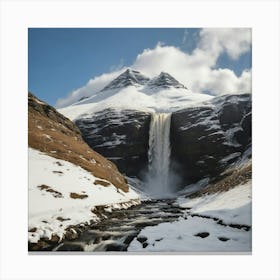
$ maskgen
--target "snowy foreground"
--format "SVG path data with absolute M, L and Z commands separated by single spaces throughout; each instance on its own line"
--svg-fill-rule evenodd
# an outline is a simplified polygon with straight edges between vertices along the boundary
M 184 216 L 177 221 L 169 223 L 163 223 L 156 226 L 150 226 L 143 229 L 137 237 L 133 240 L 128 248 L 130 252 L 141 251 L 149 251 L 158 252 L 162 251 L 169 252 L 241 252 L 251 252 L 251 180 L 245 184 L 237 186 L 229 191 L 204 196 L 192 199 L 182 197 L 177 199 L 179 206 L 186 208 Z M 144 247 L 140 241 L 141 237 L 145 239 L 148 246 Z
M 66 230 L 69 226 L 92 221 L 98 221 L 99 217 L 92 212 L 95 206 L 102 205 L 106 205 L 106 211 L 112 211 L 112 209 L 125 209 L 129 207 L 140 203 L 139 197 L 137 193 L 131 189 L 126 193 L 118 189 L 109 182 L 105 180 L 95 177 L 87 171 L 71 163 L 51 157 L 29 147 L 29 238 L 29 242 L 36 243 L 41 237 L 51 238 L 53 234 L 62 238 Z M 110 184 L 105 187 L 97 182 L 94 184 L 97 179 Z
M 34 243 L 38 242 L 40 238 L 51 238 L 55 235 L 62 239 L 68 229 L 74 226 L 83 223 L 98 222 L 100 218 L 94 211 L 98 205 L 106 206 L 105 211 L 109 212 L 115 209 L 124 209 L 140 203 L 140 195 L 130 188 L 129 192 L 125 193 L 115 187 L 111 184 L 106 187 L 95 182 L 97 180 L 106 181 L 94 176 L 80 167 L 68 162 L 51 157 L 33 149 L 29 148 L 29 206 L 29 242 Z M 127 250 L 131 252 L 230 252 L 251 252 L 251 180 L 245 184 L 237 186 L 225 192 L 210 194 L 195 198 L 178 197 L 174 204 L 185 209 L 177 221 L 170 222 L 163 222 L 157 225 L 144 227 L 132 241 Z M 145 245 L 140 240 L 145 240 Z

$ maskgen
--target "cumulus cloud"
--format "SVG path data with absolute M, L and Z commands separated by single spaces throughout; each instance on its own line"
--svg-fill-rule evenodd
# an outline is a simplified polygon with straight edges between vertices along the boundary
M 236 28 L 232 29 L 224 28 L 212 28 L 210 29 L 202 29 L 200 33 L 201 39 L 199 43 L 199 48 L 207 52 L 208 52 L 217 57 L 224 51 L 233 59 L 238 59 L 240 55 L 250 50 L 251 44 L 251 34 L 250 29 L 242 28 Z
M 244 69 L 239 77 L 230 69 L 216 69 L 217 60 L 222 53 L 227 53 L 231 59 L 236 60 L 243 54 L 249 51 L 251 47 L 251 30 L 243 28 L 239 29 L 217 29 L 212 28 L 210 29 L 201 29 L 199 33 L 199 40 L 196 48 L 189 54 L 174 46 L 169 46 L 159 43 L 152 49 L 146 49 L 137 56 L 133 64 L 127 67 L 120 67 L 110 72 L 89 80 L 86 85 L 72 92 L 68 96 L 57 101 L 56 106 L 61 107 L 67 106 L 75 102 L 85 96 L 90 96 L 99 91 L 112 80 L 124 71 L 128 67 L 140 71 L 150 77 L 154 77 L 162 71 L 168 72 L 187 87 L 194 92 L 206 92 L 215 95 L 234 93 L 251 92 L 251 69 Z M 184 36 L 183 40 L 187 40 L 187 32 Z
M 204 86 L 205 90 L 206 90 L 211 93 L 215 93 L 217 95 L 228 93 L 238 93 L 251 92 L 251 70 L 244 70 L 241 75 L 240 77 L 237 77 L 233 71 L 229 69 L 215 69 L 210 72 L 208 81 L 206 82 Z

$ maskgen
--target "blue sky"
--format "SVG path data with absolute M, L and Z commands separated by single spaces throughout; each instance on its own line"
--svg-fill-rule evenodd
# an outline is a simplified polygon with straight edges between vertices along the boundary
M 92 78 L 97 77 L 104 73 L 108 73 L 113 72 L 125 66 L 133 65 L 138 55 L 142 53 L 144 49 L 153 49 L 160 41 L 163 45 L 172 46 L 178 48 L 183 52 L 190 53 L 197 47 L 200 29 L 166 28 L 135 29 L 135 28 L 98 29 L 90 28 L 86 29 L 80 28 L 76 29 L 70 28 L 30 28 L 28 34 L 28 84 L 29 90 L 43 100 L 54 106 L 57 100 L 71 94 L 74 90 L 84 86 Z M 228 68 L 234 71 L 236 76 L 240 76 L 243 70 L 251 68 L 251 50 L 241 54 L 237 59 L 232 59 L 226 51 L 219 55 L 214 68 Z

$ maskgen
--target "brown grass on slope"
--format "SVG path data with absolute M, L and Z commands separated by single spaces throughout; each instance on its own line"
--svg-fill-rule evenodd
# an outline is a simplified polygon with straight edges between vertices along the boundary
M 214 183 L 203 189 L 196 192 L 190 196 L 188 197 L 193 198 L 207 194 L 210 194 L 220 192 L 228 191 L 228 190 L 233 188 L 238 185 L 243 184 L 244 184 L 249 181 L 252 177 L 252 165 L 253 164 L 249 163 L 239 169 L 229 171 L 229 175 L 215 183 Z
M 79 130 L 75 124 L 61 114 L 57 112 L 54 108 L 38 99 L 30 93 L 28 95 L 28 143 L 30 147 L 41 151 L 55 158 L 68 161 L 83 168 L 99 178 L 109 181 L 118 188 L 126 192 L 128 191 L 128 186 L 125 177 L 121 174 L 113 163 L 94 151 L 86 144 L 82 138 Z

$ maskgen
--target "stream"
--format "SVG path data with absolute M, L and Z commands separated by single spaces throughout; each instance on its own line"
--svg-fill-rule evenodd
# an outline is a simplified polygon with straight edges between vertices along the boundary
M 97 251 L 101 252 L 108 251 L 126 251 L 131 241 L 136 237 L 140 243 L 141 242 L 143 247 L 148 245 L 143 237 L 138 237 L 137 236 L 144 227 L 157 225 L 164 222 L 171 222 L 177 220 L 183 213 L 184 209 L 173 203 L 176 201 L 173 199 L 169 199 L 165 200 L 156 200 L 144 202 L 140 205 L 134 206 L 125 210 L 116 210 L 111 213 L 108 218 L 103 220 L 97 224 L 93 225 L 87 230 L 82 233 L 79 238 L 73 241 L 65 241 L 53 249 L 53 251 L 85 251 L 90 252 Z

